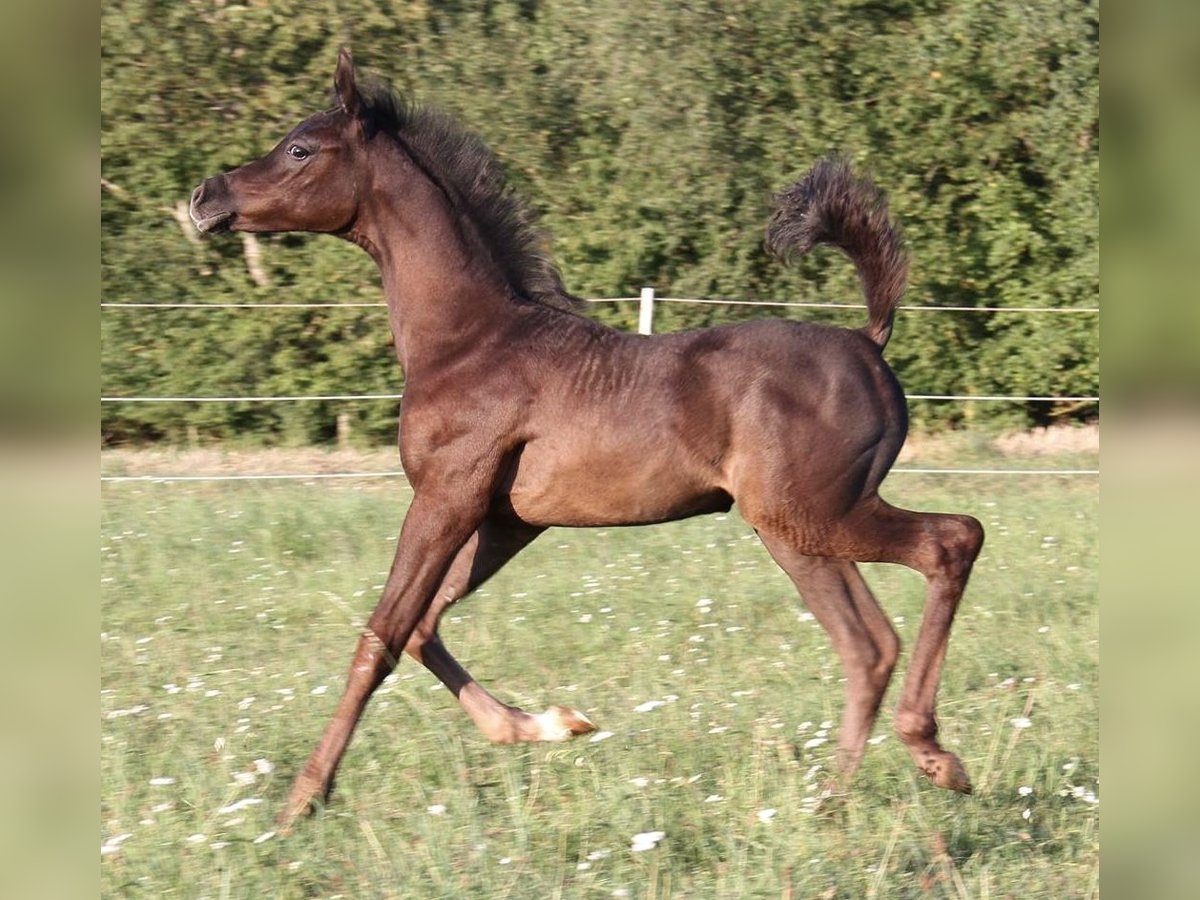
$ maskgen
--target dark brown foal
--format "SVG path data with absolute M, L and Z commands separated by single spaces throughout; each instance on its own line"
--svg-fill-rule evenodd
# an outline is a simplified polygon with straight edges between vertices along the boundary
M 414 493 L 382 597 L 358 646 L 343 697 L 325 734 L 295 783 L 280 819 L 286 825 L 327 795 L 352 732 L 373 691 L 406 651 L 444 681 L 486 736 L 496 741 L 562 740 L 594 728 L 582 713 L 560 706 L 534 716 L 495 700 L 456 662 L 438 638 L 438 622 L 446 607 L 479 586 L 548 526 L 645 525 L 728 508 L 735 502 L 830 635 L 848 675 L 838 758 L 847 777 L 858 764 L 900 651 L 898 638 L 854 565 L 863 561 L 893 561 L 920 571 L 929 582 L 925 613 L 896 713 L 896 729 L 921 769 L 941 787 L 969 792 L 969 779 L 957 758 L 937 744 L 936 690 L 955 611 L 984 535 L 974 518 L 900 511 L 878 497 L 879 487 L 906 436 L 904 395 L 881 355 L 907 278 L 907 259 L 881 193 L 839 161 L 824 161 L 777 199 L 766 237 L 777 256 L 800 255 L 819 242 L 840 247 L 857 266 L 867 302 L 868 324 L 858 331 L 792 322 L 760 322 L 651 337 L 619 333 L 583 317 L 540 247 L 530 216 L 507 188 L 496 159 L 481 143 L 439 112 L 412 107 L 381 83 L 360 81 L 345 50 L 334 73 L 338 105 L 301 122 L 267 156 L 204 182 L 192 195 L 191 214 L 200 231 L 311 231 L 337 234 L 362 246 L 380 267 L 395 347 L 407 379 L 398 446 Z

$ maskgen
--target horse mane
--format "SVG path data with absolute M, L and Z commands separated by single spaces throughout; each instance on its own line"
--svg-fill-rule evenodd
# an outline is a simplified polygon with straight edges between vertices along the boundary
M 566 290 L 560 273 L 546 250 L 547 236 L 536 224 L 537 214 L 513 191 L 500 161 L 480 137 L 470 131 L 449 114 L 437 108 L 420 105 L 403 96 L 384 79 L 376 76 L 359 77 L 358 88 L 362 104 L 374 127 L 394 136 L 419 166 L 440 186 L 454 208 L 475 227 L 464 229 L 464 237 L 487 258 L 515 298 L 575 312 L 583 303 Z

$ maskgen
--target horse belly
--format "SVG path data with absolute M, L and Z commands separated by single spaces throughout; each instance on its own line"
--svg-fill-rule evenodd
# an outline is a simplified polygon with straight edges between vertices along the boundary
M 568 526 L 636 525 L 667 521 L 704 513 L 729 510 L 733 500 L 720 486 L 717 473 L 682 464 L 675 454 L 656 453 L 650 448 L 621 447 L 619 452 L 605 452 L 607 448 L 592 447 L 590 452 L 560 452 L 566 448 L 541 447 L 530 442 L 521 453 L 496 505 L 530 524 Z

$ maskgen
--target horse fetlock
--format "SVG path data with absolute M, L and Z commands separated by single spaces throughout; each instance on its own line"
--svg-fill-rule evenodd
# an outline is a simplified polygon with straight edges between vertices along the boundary
M 854 746 L 839 746 L 835 756 L 837 770 L 839 774 L 837 781 L 843 784 L 849 781 L 860 766 L 865 750 L 865 744 L 860 743 Z
M 910 747 L 930 745 L 937 748 L 936 737 L 938 730 L 938 726 L 936 718 L 930 714 L 904 711 L 900 711 L 895 714 L 894 725 L 895 731 L 903 743 Z

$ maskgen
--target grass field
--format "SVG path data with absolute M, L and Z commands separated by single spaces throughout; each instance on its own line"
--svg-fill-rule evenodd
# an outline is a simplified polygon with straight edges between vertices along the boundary
M 557 701 L 584 710 L 608 737 L 556 745 L 493 746 L 484 740 L 433 676 L 407 659 L 376 695 L 346 756 L 331 804 L 287 836 L 274 835 L 273 817 L 336 704 L 358 632 L 376 602 L 409 493 L 401 481 L 182 483 L 109 483 L 102 488 L 101 869 L 104 896 L 259 897 L 1087 897 L 1099 892 L 1099 482 L 1094 478 L 892 475 L 883 493 L 902 506 L 973 513 L 989 533 L 953 633 L 939 702 L 943 743 L 963 758 L 977 789 L 969 798 L 938 791 L 919 776 L 889 726 L 894 683 L 862 768 L 845 798 L 814 814 L 814 801 L 830 771 L 842 699 L 841 670 L 829 642 L 735 512 L 652 528 L 549 532 L 476 595 L 449 612 L 442 631 L 449 648 L 498 697 L 537 711 Z M 868 565 L 866 575 L 909 649 L 920 621 L 924 582 L 905 568 Z M 1003 460 L 1004 467 L 1096 465 L 1087 455 Z M 976 443 L 952 453 L 958 462 L 986 462 L 988 448 Z M 651 849 L 632 849 L 635 834 L 663 832 Z

